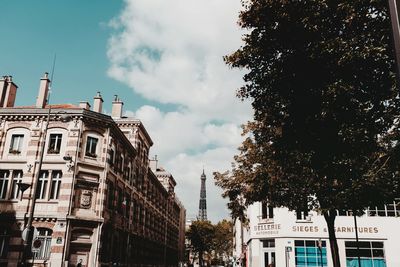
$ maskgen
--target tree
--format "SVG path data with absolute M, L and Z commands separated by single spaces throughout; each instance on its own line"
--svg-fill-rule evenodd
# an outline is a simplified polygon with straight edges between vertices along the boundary
M 187 239 L 189 240 L 194 251 L 198 253 L 199 261 L 199 266 L 204 266 L 203 261 L 203 256 L 204 252 L 210 252 L 214 247 L 212 242 L 214 238 L 215 234 L 215 230 L 213 225 L 208 221 L 194 221 L 191 225 L 189 229 L 186 234 Z
M 236 92 L 240 99 L 251 99 L 254 112 L 254 120 L 243 127 L 246 138 L 241 147 L 230 172 L 215 174 L 216 183 L 225 190 L 224 194 L 230 201 L 229 206 L 234 217 L 243 217 L 243 208 L 256 201 L 265 200 L 276 206 L 285 206 L 292 210 L 317 209 L 324 215 L 327 225 L 334 267 L 340 266 L 334 226 L 337 210 L 352 210 L 359 213 L 367 207 L 381 204 L 399 194 L 399 92 L 397 88 L 394 70 L 394 60 L 387 0 L 355 0 L 351 1 L 323 0 L 290 1 L 280 0 L 242 0 L 244 10 L 239 15 L 239 25 L 249 32 L 243 36 L 244 45 L 235 52 L 225 58 L 226 63 L 232 67 L 249 70 L 244 76 L 245 84 Z
M 215 230 L 214 238 L 213 242 L 214 246 L 214 251 L 217 259 L 221 262 L 221 261 L 225 261 L 232 255 L 233 249 L 233 226 L 232 222 L 224 219 L 225 220 L 223 220 L 219 222 L 214 226 Z

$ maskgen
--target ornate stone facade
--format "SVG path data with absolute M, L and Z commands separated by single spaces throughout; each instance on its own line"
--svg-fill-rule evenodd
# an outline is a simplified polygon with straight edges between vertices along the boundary
M 7 106 L 0 109 L 0 248 L 0 266 L 16 266 L 21 259 L 23 243 L 21 233 L 27 222 L 28 210 L 32 200 L 33 186 L 37 186 L 33 225 L 38 230 L 34 238 L 42 240 L 41 247 L 33 254 L 35 266 L 75 266 L 81 260 L 83 266 L 155 266 L 176 266 L 182 249 L 179 243 L 184 233 L 181 229 L 180 220 L 185 211 L 173 192 L 164 187 L 149 166 L 148 154 L 153 142 L 141 122 L 132 118 L 122 118 L 120 110 L 111 117 L 101 113 L 102 98 L 99 93 L 95 98 L 94 110 L 90 110 L 90 104 L 77 106 L 69 105 L 47 105 L 39 103 L 32 107 L 19 107 Z M 46 89 L 46 75 L 41 81 L 40 93 L 47 94 L 41 89 Z M 43 164 L 41 170 L 37 170 L 41 152 L 43 155 Z M 22 193 L 20 183 L 29 185 L 28 189 Z M 46 130 L 49 107 L 51 107 L 49 126 Z M 44 141 L 44 151 L 40 151 Z M 34 177 L 39 173 L 36 183 Z

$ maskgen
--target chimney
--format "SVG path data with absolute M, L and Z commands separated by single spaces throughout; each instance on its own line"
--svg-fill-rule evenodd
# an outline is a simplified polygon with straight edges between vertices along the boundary
M 79 106 L 81 108 L 88 110 L 90 110 L 90 106 L 91 107 L 89 103 L 86 101 L 80 101 Z
M 5 107 L 3 108 L 9 107 L 13 107 L 15 102 L 17 88 L 19 88 L 13 83 L 12 78 L 12 76 L 3 76 L 3 77 L 0 81 L 0 107 Z
M 112 118 L 121 118 L 122 116 L 122 112 L 123 102 L 119 99 L 117 95 L 115 95 L 115 98 L 113 102 L 112 103 Z
M 47 102 L 48 93 L 49 89 L 50 81 L 48 77 L 48 73 L 46 71 L 44 75 L 44 76 L 40 81 L 39 93 L 37 98 L 36 105 L 37 108 L 43 108 L 46 106 Z
M 93 111 L 100 113 L 102 113 L 102 109 L 103 99 L 100 93 L 101 92 L 97 92 L 97 94 L 94 98 L 93 109 Z

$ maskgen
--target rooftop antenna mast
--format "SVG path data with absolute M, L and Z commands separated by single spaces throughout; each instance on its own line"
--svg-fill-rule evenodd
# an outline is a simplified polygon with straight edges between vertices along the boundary
M 51 74 L 49 89 L 49 90 L 46 102 L 47 102 L 48 106 L 49 104 L 51 91 L 52 91 L 53 80 L 55 67 L 56 61 L 56 52 L 54 55 L 52 67 Z

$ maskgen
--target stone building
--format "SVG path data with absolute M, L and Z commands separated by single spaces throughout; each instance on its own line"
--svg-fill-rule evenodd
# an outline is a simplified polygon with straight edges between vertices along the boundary
M 318 211 L 290 211 L 286 208 L 274 208 L 263 202 L 256 202 L 248 207 L 247 212 L 248 222 L 242 223 L 237 219 L 235 226 L 235 246 L 234 250 L 235 266 L 262 267 L 278 267 L 282 266 L 293 267 L 328 267 L 333 266 L 327 227 L 324 217 Z M 364 215 L 356 218 L 358 224 L 356 228 L 353 214 L 349 211 L 337 211 L 337 216 L 335 220 L 335 231 L 339 252 L 341 266 L 352 267 L 358 266 L 358 256 L 359 254 L 362 267 L 373 267 L 400 266 L 400 254 L 398 253 L 400 234 L 398 230 L 400 226 L 400 199 L 396 199 L 391 203 L 366 209 Z M 359 250 L 357 250 L 356 229 L 358 234 L 358 244 Z
M 0 80 L 0 266 L 17 266 L 22 257 L 23 245 L 21 234 L 27 223 L 37 174 L 36 204 L 34 208 L 33 225 L 35 229 L 34 238 L 41 241 L 40 247 L 34 250 L 33 254 L 28 261 L 33 262 L 35 266 L 75 266 L 80 262 L 84 266 L 177 266 L 180 247 L 178 242 L 184 234 L 179 225 L 185 210 L 175 196 L 174 191 L 175 181 L 167 191 L 149 165 L 148 155 L 153 142 L 142 123 L 136 119 L 122 116 L 123 102 L 117 98 L 113 101 L 111 116 L 102 113 L 103 100 L 99 92 L 94 98 L 93 110 L 88 102 L 82 102 L 77 106 L 68 104 L 52 105 L 47 104 L 50 81 L 46 73 L 40 82 L 39 92 L 35 106 L 19 107 L 14 106 L 17 88 L 10 75 Z M 43 152 L 43 163 L 39 171 L 40 156 Z

